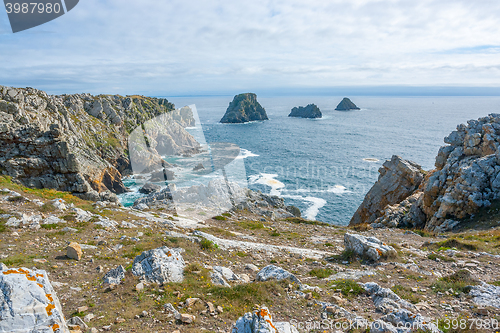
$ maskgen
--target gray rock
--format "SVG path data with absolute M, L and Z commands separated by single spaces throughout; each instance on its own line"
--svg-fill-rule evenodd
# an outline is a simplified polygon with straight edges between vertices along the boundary
M 350 225 L 354 225 L 362 223 L 373 223 L 377 218 L 381 217 L 383 211 L 387 205 L 391 205 L 399 203 L 411 195 L 419 186 L 424 178 L 423 171 L 420 166 L 410 161 L 403 160 L 401 157 L 394 155 L 391 160 L 385 162 L 379 170 L 379 177 L 377 181 L 364 198 L 363 202 L 357 210 L 350 221 Z
M 150 194 L 158 191 L 161 190 L 161 186 L 155 184 L 149 183 L 147 183 L 140 189 L 139 190 L 140 193 L 146 194 Z
M 488 284 L 483 282 L 482 284 L 478 285 L 472 286 L 469 293 L 473 298 L 473 302 L 481 306 L 489 306 L 494 307 L 500 309 L 500 286 L 496 286 Z
M 60 303 L 54 290 L 50 283 L 47 273 L 41 270 L 31 270 L 24 268 L 3 270 L 0 276 L 0 307 L 0 332 L 29 332 L 52 333 L 56 331 L 62 333 L 69 333 Z M 53 329 L 58 326 L 59 330 Z
M 398 328 L 398 333 L 401 328 L 417 328 L 423 331 L 433 333 L 442 333 L 442 331 L 433 323 L 431 319 L 422 317 L 419 313 L 415 314 L 407 310 L 402 309 L 395 311 L 391 312 L 380 318 L 380 320 L 393 325 Z M 411 332 L 411 330 L 409 329 L 404 332 Z
M 135 258 L 133 263 L 132 270 L 133 274 L 142 278 L 149 282 L 165 283 L 172 282 L 183 282 L 183 273 L 185 265 L 184 260 L 179 250 L 166 247 L 162 247 L 160 248 L 154 249 L 144 252 Z
M 121 283 L 125 278 L 125 272 L 126 272 L 123 266 L 119 264 L 119 266 L 109 271 L 105 274 L 103 278 L 103 282 L 106 284 L 113 284 L 117 285 Z
M 305 107 L 300 106 L 298 107 L 294 107 L 291 111 L 291 113 L 287 116 L 290 117 L 311 118 L 322 118 L 322 114 L 319 108 L 314 104 L 310 104 Z
M 268 265 L 259 271 L 256 277 L 256 281 L 262 281 L 275 280 L 279 281 L 287 279 L 291 281 L 296 283 L 301 284 L 300 280 L 296 276 L 289 272 L 277 266 L 273 265 Z
M 80 317 L 76 316 L 67 320 L 66 323 L 68 326 L 72 325 L 76 325 L 78 326 L 84 331 L 88 329 L 88 326 Z
M 398 310 L 402 308 L 408 309 L 414 311 L 416 310 L 416 307 L 412 304 L 402 299 L 397 295 L 390 289 L 381 287 L 376 283 L 372 282 L 368 282 L 363 285 L 365 289 L 371 296 L 375 306 L 377 310 L 383 313 L 387 314 Z
M 385 257 L 397 254 L 394 248 L 384 243 L 378 239 L 374 237 L 366 237 L 361 235 L 345 233 L 344 237 L 344 241 L 345 249 L 353 251 L 357 255 L 377 262 L 380 258 Z
M 334 110 L 341 111 L 356 110 L 360 110 L 349 98 L 345 97 L 337 106 Z
M 240 277 L 237 275 L 230 269 L 226 267 L 219 266 L 215 266 L 213 267 L 214 271 L 215 271 L 221 274 L 226 280 L 231 281 L 240 281 Z
M 210 273 L 210 275 L 212 284 L 219 286 L 227 287 L 231 287 L 227 281 L 226 281 L 221 273 L 217 271 L 214 271 Z

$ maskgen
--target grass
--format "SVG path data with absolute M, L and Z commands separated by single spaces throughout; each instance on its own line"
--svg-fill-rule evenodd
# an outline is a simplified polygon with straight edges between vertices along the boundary
M 61 228 L 62 226 L 58 224 L 43 224 L 39 226 L 42 228 L 48 230 L 53 230 Z
M 334 247 L 335 245 L 331 243 L 328 243 L 328 242 L 323 245 L 326 247 Z
M 11 266 L 16 266 L 23 265 L 31 261 L 35 256 L 28 256 L 21 254 L 16 254 L 9 257 L 0 261 L 4 263 L 4 264 L 10 267 Z
M 286 218 L 286 221 L 298 224 L 316 225 L 321 226 L 331 226 L 327 223 L 313 220 L 308 220 L 303 218 L 295 217 L 289 217 L 291 218 Z
M 249 256 L 249 254 L 244 252 L 236 252 L 235 254 L 239 257 L 245 257 Z
M 207 227 L 203 228 L 200 228 L 197 230 L 214 235 L 216 235 L 228 237 L 234 236 L 235 235 L 231 232 L 227 230 L 217 227 Z
M 435 237 L 436 235 L 435 233 L 424 230 L 418 229 L 414 229 L 410 231 L 412 231 L 421 236 L 422 237 Z
M 420 297 L 408 287 L 400 285 L 396 285 L 390 289 L 392 290 L 392 291 L 403 299 L 404 299 L 412 303 L 412 304 L 416 304 L 420 302 Z
M 432 284 L 431 287 L 435 292 L 444 292 L 449 290 L 450 288 L 458 292 L 468 293 L 469 289 L 469 286 L 479 284 L 476 280 L 472 278 L 469 271 L 465 270 L 460 270 L 455 273 L 441 278 Z
M 456 239 L 450 239 L 436 243 L 432 243 L 428 245 L 428 248 L 433 249 L 439 249 L 443 250 L 455 248 L 461 250 L 473 251 L 478 250 L 478 246 L 474 244 L 467 243 Z
M 124 258 L 134 259 L 137 256 L 144 251 L 144 247 L 140 244 L 136 244 L 131 250 L 131 251 L 123 255 Z
M 357 282 L 353 280 L 348 279 L 346 280 L 339 280 L 331 282 L 329 285 L 332 289 L 339 289 L 342 294 L 346 297 L 348 298 L 352 298 L 357 296 L 365 292 L 365 291 Z
M 368 230 L 372 229 L 370 225 L 371 224 L 365 223 L 359 223 L 361 224 L 357 224 L 351 227 L 354 230 L 360 232 L 364 231 L 368 231 Z
M 0 220 L 0 233 L 3 232 L 5 232 L 7 228 L 5 225 L 5 224 L 7 220 L 8 219 L 3 218 L 1 219 Z
M 335 272 L 331 269 L 327 268 L 314 268 L 308 273 L 311 277 L 312 276 L 322 279 L 322 278 L 326 278 L 332 275 Z
M 221 221 L 223 221 L 227 220 L 227 217 L 219 215 L 220 216 L 218 216 L 213 217 L 213 219 Z
M 249 230 L 254 230 L 263 229 L 265 228 L 262 222 L 252 221 L 241 221 L 237 223 L 241 228 Z
M 231 214 L 229 213 L 223 213 L 220 215 L 227 217 L 231 217 Z
M 277 237 L 281 235 L 278 231 L 274 230 L 272 231 L 271 231 L 269 235 L 272 237 Z
M 212 241 L 209 240 L 204 238 L 200 241 L 200 245 L 201 249 L 206 250 L 214 250 L 219 248 L 219 246 Z
M 499 286 L 500 288 L 500 280 L 496 281 L 489 283 L 496 286 Z
M 7 199 L 9 202 L 16 203 L 24 202 L 26 199 L 22 196 L 12 196 Z
M 45 203 L 38 209 L 40 212 L 45 213 L 54 212 L 56 209 L 53 205 L 49 203 Z

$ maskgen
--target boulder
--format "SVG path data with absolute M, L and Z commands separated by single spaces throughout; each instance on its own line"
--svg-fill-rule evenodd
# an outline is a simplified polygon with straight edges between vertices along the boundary
M 500 309 L 500 286 L 492 285 L 483 282 L 479 285 L 472 286 L 468 294 L 473 297 L 473 302 L 480 306 L 484 306 L 488 307 L 489 306 L 494 307 Z
M 67 246 L 66 251 L 66 256 L 71 259 L 80 260 L 81 258 L 83 253 L 81 248 L 79 244 L 74 242 L 72 242 Z
M 258 272 L 256 277 L 256 281 L 262 281 L 275 280 L 279 281 L 287 279 L 300 285 L 301 283 L 297 277 L 291 273 L 277 266 L 273 265 L 268 265 L 262 269 Z
M 261 307 L 261 308 L 252 313 L 251 312 L 247 313 L 238 319 L 234 325 L 233 324 L 232 333 L 298 333 L 298 330 L 294 326 L 287 322 L 279 322 L 273 323 L 272 316 L 267 307 Z
M 160 248 L 154 249 L 144 252 L 135 258 L 132 267 L 132 273 L 149 282 L 155 282 L 160 284 L 172 282 L 183 282 L 183 274 L 185 263 L 179 249 L 171 249 L 167 247 L 162 247 Z
M 350 225 L 354 225 L 362 223 L 373 223 L 377 218 L 381 217 L 386 206 L 399 203 L 404 200 L 415 192 L 422 182 L 424 178 L 423 171 L 420 166 L 413 162 L 405 160 L 398 156 L 394 155 L 391 160 L 386 161 L 379 170 L 379 176 L 377 181 L 366 195 L 363 201 L 351 219 Z
M 69 333 L 60 303 L 45 271 L 39 270 L 31 270 L 24 268 L 16 269 L 3 269 L 0 273 L 0 304 L 0 332 L 14 332 Z
M 223 123 L 242 123 L 252 121 L 264 120 L 268 120 L 268 117 L 264 108 L 260 104 L 257 100 L 256 94 L 252 93 L 244 93 L 235 96 L 233 100 L 229 105 L 224 116 L 223 117 L 220 122 Z
M 149 194 L 160 191 L 161 190 L 161 186 L 154 184 L 150 183 L 146 183 L 140 190 L 139 188 L 139 193 L 145 194 Z
M 221 274 L 226 280 L 231 281 L 240 281 L 240 277 L 237 275 L 230 269 L 226 267 L 219 266 L 215 266 L 213 267 L 214 271 L 215 271 Z
M 319 108 L 314 104 L 310 104 L 305 107 L 300 106 L 298 107 L 294 107 L 291 111 L 291 113 L 287 116 L 290 117 L 311 118 L 322 118 L 322 114 Z
M 337 106 L 334 110 L 341 111 L 356 110 L 360 110 L 350 99 L 345 97 Z
M 119 266 L 109 271 L 104 275 L 103 280 L 104 284 L 116 285 L 120 284 L 125 278 L 125 272 L 126 272 L 123 266 L 119 264 Z
M 221 286 L 226 287 L 231 287 L 227 281 L 226 281 L 221 273 L 217 271 L 214 271 L 210 273 L 211 281 L 213 285 Z
M 366 237 L 361 235 L 355 234 L 346 233 L 344 236 L 344 243 L 346 251 L 353 251 L 357 255 L 368 259 L 373 261 L 377 261 L 381 258 L 397 254 L 394 248 L 384 243 L 378 239 L 374 237 Z
M 368 294 L 371 296 L 375 306 L 377 310 L 385 314 L 393 312 L 403 308 L 414 311 L 416 308 L 414 305 L 402 299 L 389 288 L 384 288 L 373 282 L 368 282 L 363 285 Z

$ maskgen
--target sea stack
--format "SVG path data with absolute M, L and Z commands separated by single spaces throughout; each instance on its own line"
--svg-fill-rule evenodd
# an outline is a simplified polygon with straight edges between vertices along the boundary
M 233 100 L 229 105 L 224 116 L 220 121 L 222 123 L 243 123 L 251 121 L 264 120 L 268 120 L 268 117 L 264 108 L 258 103 L 256 94 L 252 93 L 244 93 L 235 96 Z
M 287 116 L 291 117 L 312 118 L 322 118 L 322 114 L 319 108 L 314 104 L 310 104 L 305 107 L 300 106 L 298 107 L 294 107 L 291 111 L 291 113 Z
M 335 110 L 340 111 L 356 110 L 360 110 L 349 98 L 345 97 L 338 105 Z

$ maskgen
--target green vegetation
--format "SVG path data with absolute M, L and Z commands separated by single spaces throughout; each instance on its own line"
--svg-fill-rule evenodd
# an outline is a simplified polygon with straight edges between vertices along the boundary
M 8 266 L 8 267 L 13 266 L 17 266 L 24 265 L 31 262 L 31 260 L 36 257 L 31 255 L 29 256 L 22 254 L 16 254 L 1 260 L 1 262 Z
M 237 223 L 238 225 L 239 226 L 244 229 L 251 230 L 263 229 L 265 228 L 263 224 L 264 223 L 253 221 L 241 221 Z
M 447 262 L 455 262 L 456 260 L 450 257 L 437 254 L 438 253 L 430 253 L 427 257 L 428 259 L 433 260 L 439 259 L 439 260 Z
M 246 257 L 250 255 L 244 252 L 236 252 L 235 254 L 239 257 Z
M 322 278 L 326 278 L 333 274 L 333 270 L 326 268 L 313 268 L 308 274 L 315 277 L 322 279 Z
M 6 228 L 5 224 L 7 221 L 7 219 L 3 218 L 1 218 L 0 221 L 0 233 L 3 232 L 5 232 Z
M 219 216 L 212 217 L 214 218 L 212 219 L 223 221 L 227 220 L 227 217 L 219 215 Z
M 432 243 L 428 245 L 428 248 L 433 249 L 437 249 L 441 251 L 454 248 L 460 250 L 474 251 L 478 249 L 478 246 L 476 245 L 460 241 L 456 239 L 452 238 L 453 239 L 447 239 L 447 240 L 436 243 Z
M 365 291 L 357 282 L 353 280 L 348 279 L 346 280 L 339 280 L 329 283 L 329 285 L 331 289 L 340 290 L 340 291 L 345 297 L 352 298 L 357 296 L 365 292 Z
M 303 218 L 295 217 L 290 217 L 292 218 L 287 218 L 286 221 L 298 224 L 316 225 L 321 226 L 331 226 L 327 223 L 321 222 L 320 221 L 308 220 Z
M 38 209 L 38 210 L 43 213 L 45 213 L 54 212 L 56 209 L 52 204 L 48 203 L 44 204 Z
M 58 224 L 43 224 L 39 226 L 42 228 L 48 230 L 52 230 L 61 228 L 62 226 Z
M 420 302 L 420 297 L 408 287 L 400 285 L 396 285 L 390 289 L 399 296 L 404 299 L 414 304 L 416 304 Z
M 134 259 L 137 256 L 144 251 L 144 247 L 140 244 L 136 244 L 131 250 L 131 251 L 123 255 L 124 258 Z
M 491 283 L 491 284 L 496 286 L 500 286 L 500 280 L 492 282 Z
M 329 247 L 333 247 L 336 245 L 327 242 L 327 243 L 324 244 L 324 246 Z
M 455 273 L 451 275 L 441 278 L 435 282 L 431 285 L 432 289 L 436 292 L 444 292 L 449 290 L 450 288 L 457 292 L 469 293 L 469 286 L 479 284 L 476 280 L 472 278 L 469 271 L 465 270 L 460 270 Z
M 200 245 L 201 249 L 206 250 L 214 250 L 219 248 L 219 246 L 212 241 L 209 240 L 204 238 L 200 241 Z
M 231 217 L 231 214 L 229 213 L 223 213 L 220 215 L 227 217 Z

